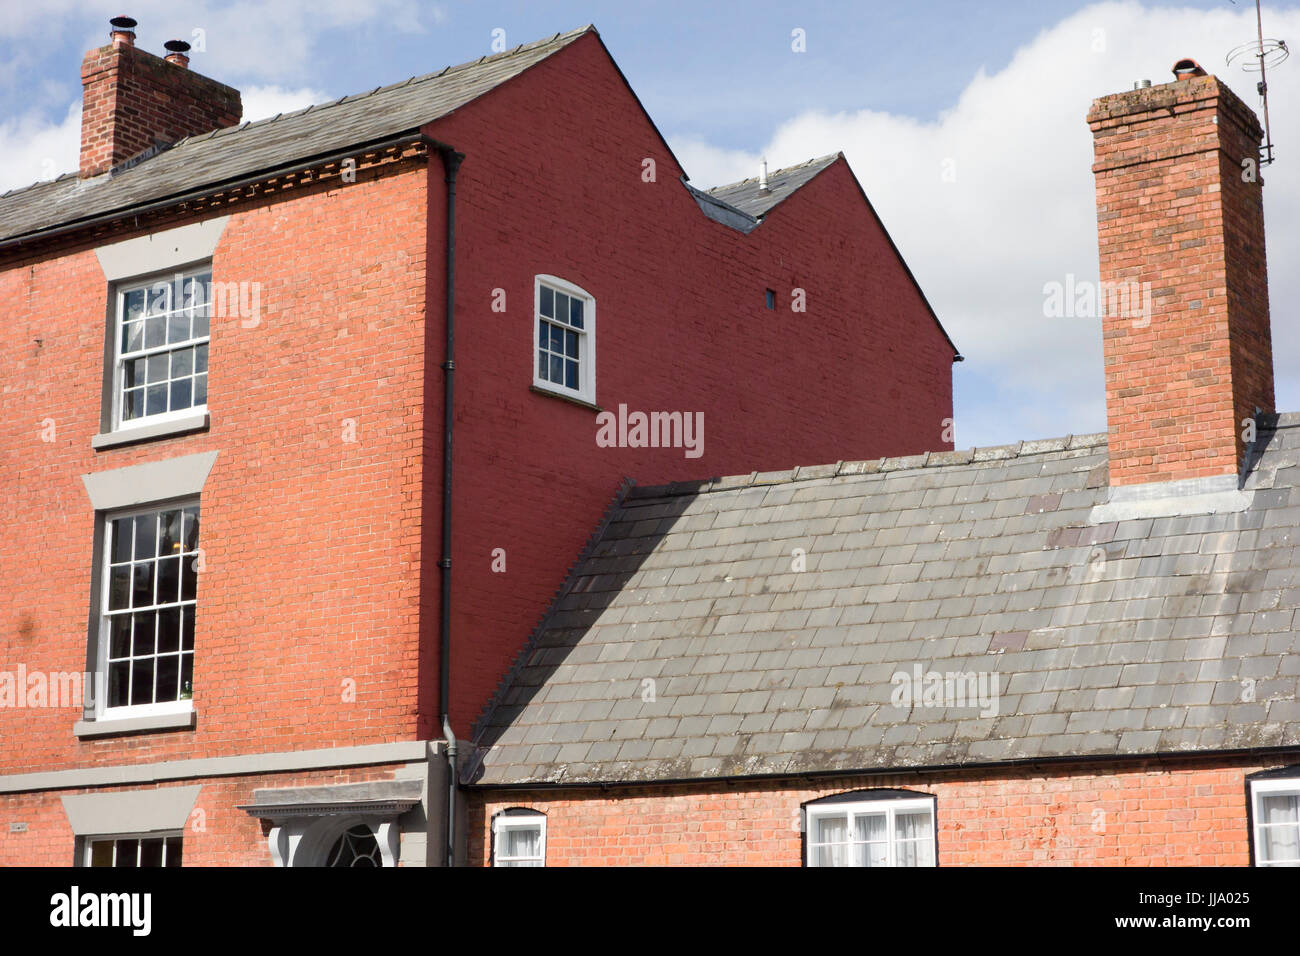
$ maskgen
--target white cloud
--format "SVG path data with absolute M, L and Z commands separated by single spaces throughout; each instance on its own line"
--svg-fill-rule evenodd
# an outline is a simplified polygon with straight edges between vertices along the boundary
M 273 85 L 269 86 L 255 86 L 241 91 L 244 121 L 254 121 L 301 109 L 313 104 L 325 102 L 332 98 L 326 93 L 308 88 L 286 89 Z
M 1095 195 L 1091 170 L 1093 142 L 1084 117 L 1093 98 L 1131 88 L 1136 79 L 1165 82 L 1176 59 L 1191 55 L 1230 85 L 1247 104 L 1258 110 L 1254 76 L 1222 62 L 1228 49 L 1255 36 L 1254 9 L 1206 11 L 1144 8 L 1135 2 L 1093 4 L 1032 39 L 1001 71 L 975 74 L 954 105 L 931 123 L 883 112 L 805 113 L 786 122 L 762 150 L 773 168 L 842 149 L 950 334 L 969 360 L 957 369 L 957 419 L 961 444 L 981 444 L 1105 429 L 1099 321 L 1043 317 L 1043 283 L 1097 274 Z M 1300 62 L 1285 63 L 1270 75 L 1270 109 L 1279 162 L 1266 170 L 1265 201 L 1278 407 L 1300 411 L 1300 324 L 1288 306 L 1300 296 L 1300 272 L 1289 267 L 1300 247 Z M 759 153 L 720 150 L 688 139 L 673 144 L 695 185 L 706 186 L 754 175 Z M 1300 11 L 1272 11 L 1265 21 L 1267 35 L 1300 38 Z M 956 182 L 944 182 L 945 161 L 950 161 Z
M 46 181 L 77 168 L 80 137 L 81 104 L 77 103 L 68 109 L 62 120 L 53 123 L 36 114 L 31 114 L 12 120 L 0 122 L 0 154 L 6 158 L 0 165 L 0 192 L 30 185 L 38 181 Z

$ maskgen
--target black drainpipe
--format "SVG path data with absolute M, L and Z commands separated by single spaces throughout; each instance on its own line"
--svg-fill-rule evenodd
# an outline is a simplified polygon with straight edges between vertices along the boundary
M 444 404 L 444 437 L 442 519 L 440 622 L 440 700 L 442 728 L 447 744 L 448 780 L 446 844 L 446 866 L 455 866 L 456 804 L 458 785 L 458 745 L 449 719 L 451 625 L 450 621 L 451 571 L 452 482 L 454 403 L 455 209 L 457 171 L 465 155 L 444 144 L 436 144 L 443 161 L 447 188 L 445 285 L 446 289 L 445 315 Z

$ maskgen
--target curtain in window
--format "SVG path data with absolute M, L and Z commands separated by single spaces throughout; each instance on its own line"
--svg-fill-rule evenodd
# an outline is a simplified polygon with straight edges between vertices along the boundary
M 1261 851 L 1262 861 L 1269 862 L 1293 861 L 1300 862 L 1300 795 L 1294 794 L 1263 795 L 1260 800 L 1261 812 L 1261 836 Z
M 895 818 L 896 866 L 930 866 L 933 862 L 933 842 L 931 828 L 931 815 L 924 810 L 897 814 Z
M 536 859 L 540 857 L 540 828 L 526 827 L 508 827 L 502 833 L 503 850 L 502 855 L 512 858 L 530 858 L 529 862 L 517 862 L 511 865 L 522 866 L 536 866 L 541 864 Z
M 843 816 L 827 817 L 817 817 L 817 830 L 815 842 L 823 845 L 817 848 L 817 865 L 824 867 L 847 866 L 847 843 L 848 839 L 847 818 Z
M 886 818 L 885 814 L 857 815 L 855 821 L 856 835 L 855 866 L 888 866 L 888 839 Z

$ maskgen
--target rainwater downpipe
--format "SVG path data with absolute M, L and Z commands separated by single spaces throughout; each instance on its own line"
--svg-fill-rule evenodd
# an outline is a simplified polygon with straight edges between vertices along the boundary
M 444 164 L 446 187 L 445 340 L 444 363 L 444 428 L 442 490 L 442 537 L 440 566 L 441 578 L 440 609 L 440 699 L 442 729 L 447 745 L 448 778 L 446 844 L 446 866 L 453 867 L 456 862 L 456 823 L 458 776 L 458 743 L 450 724 L 451 574 L 452 479 L 454 411 L 454 318 L 455 296 L 455 211 L 457 171 L 465 155 L 445 144 L 435 143 Z

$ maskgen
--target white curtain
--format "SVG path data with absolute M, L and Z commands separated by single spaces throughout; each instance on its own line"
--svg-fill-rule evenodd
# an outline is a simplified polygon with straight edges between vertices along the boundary
M 847 857 L 846 853 L 848 836 L 846 816 L 830 817 L 817 817 L 817 829 L 814 842 L 822 845 L 817 848 L 817 866 L 838 867 L 847 865 Z
M 1261 854 L 1264 862 L 1287 861 L 1300 863 L 1300 795 L 1292 794 L 1263 795 L 1260 800 L 1261 812 L 1261 834 Z
M 855 819 L 856 836 L 855 861 L 857 866 L 886 866 L 888 862 L 888 840 L 886 816 L 882 814 L 858 815 Z
M 933 864 L 933 843 L 929 813 L 924 810 L 897 814 L 895 818 L 896 866 L 929 866 Z
M 503 842 L 502 856 L 513 858 L 504 865 L 511 866 L 541 866 L 540 858 L 540 828 L 508 827 L 502 832 Z

